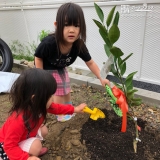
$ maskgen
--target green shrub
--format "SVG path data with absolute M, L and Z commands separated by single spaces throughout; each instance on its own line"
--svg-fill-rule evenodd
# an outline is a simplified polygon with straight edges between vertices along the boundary
M 34 59 L 34 54 L 37 47 L 37 46 L 34 41 L 31 43 L 28 42 L 27 44 L 22 43 L 18 40 L 13 40 L 11 44 L 9 44 L 9 46 L 12 52 L 13 56 L 14 59 L 18 59 L 19 60 L 24 59 L 29 61 L 33 61 Z
M 38 39 L 40 40 L 40 43 L 43 39 L 44 37 L 45 39 L 46 35 L 47 37 L 50 31 L 42 30 L 41 31 L 38 35 Z

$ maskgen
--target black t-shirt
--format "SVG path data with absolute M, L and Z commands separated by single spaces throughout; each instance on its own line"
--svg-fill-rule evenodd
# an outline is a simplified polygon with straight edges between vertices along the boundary
M 87 51 L 85 52 L 79 52 L 79 51 L 74 43 L 69 53 L 65 55 L 63 54 L 61 54 L 60 50 L 58 48 L 54 35 L 50 35 L 46 37 L 42 40 L 42 41 L 37 48 L 35 53 L 34 55 L 39 58 L 43 59 L 43 69 L 47 70 L 51 70 L 63 68 L 70 65 L 76 60 L 77 56 L 79 56 L 82 60 L 86 62 L 92 59 L 91 58 L 91 57 L 87 49 L 88 48 L 84 49 Z M 85 43 L 84 45 L 86 47 Z

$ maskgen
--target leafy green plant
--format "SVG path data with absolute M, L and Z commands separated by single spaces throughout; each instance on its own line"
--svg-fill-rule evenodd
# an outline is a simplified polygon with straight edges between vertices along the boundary
M 104 14 L 101 8 L 95 3 L 94 2 L 94 6 L 100 21 L 98 21 L 94 19 L 93 20 L 98 27 L 99 28 L 99 32 L 101 36 L 105 43 L 104 45 L 104 49 L 106 53 L 107 57 L 113 56 L 113 63 L 112 63 L 110 72 L 112 72 L 114 76 L 118 79 L 120 83 L 114 83 L 124 94 L 125 95 L 128 106 L 131 111 L 127 113 L 128 117 L 133 119 L 135 124 L 136 132 L 136 137 L 133 142 L 133 144 L 135 152 L 136 152 L 137 148 L 137 143 L 139 140 L 139 138 L 137 126 L 137 121 L 133 111 L 133 107 L 135 107 L 141 104 L 142 100 L 139 98 L 135 98 L 134 95 L 138 90 L 134 89 L 133 86 L 133 78 L 137 71 L 131 73 L 125 78 L 123 78 L 123 76 L 126 71 L 126 60 L 131 57 L 133 53 L 131 53 L 123 59 L 122 57 L 124 54 L 122 50 L 119 47 L 115 46 L 115 42 L 117 42 L 120 36 L 120 31 L 118 25 L 120 16 L 118 11 L 114 14 L 116 7 L 116 6 L 113 7 L 109 13 L 105 22 L 104 18 Z
M 13 54 L 13 59 L 21 60 L 24 59 L 28 61 L 34 61 L 34 57 L 22 55 L 17 55 Z
M 31 43 L 27 42 L 29 43 L 25 44 L 22 43 L 18 40 L 13 40 L 11 44 L 9 44 L 11 50 L 13 55 L 13 58 L 16 59 L 20 60 L 23 59 L 30 61 L 33 61 L 34 59 L 34 54 L 37 47 L 37 46 L 34 41 Z
M 46 35 L 47 37 L 50 31 L 42 30 L 41 31 L 38 35 L 38 39 L 40 40 L 40 43 L 43 39 L 44 37 L 45 39 Z

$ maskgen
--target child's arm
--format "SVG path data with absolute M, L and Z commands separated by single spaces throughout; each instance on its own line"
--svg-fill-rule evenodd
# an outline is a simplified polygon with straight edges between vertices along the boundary
M 83 110 L 87 105 L 84 103 L 80 104 L 79 106 L 75 107 L 74 108 L 74 113 L 83 113 Z
M 26 152 L 21 149 L 18 144 L 24 132 L 25 128 L 23 121 L 19 121 L 18 118 L 13 119 L 15 120 L 10 121 L 10 124 L 7 129 L 5 134 L 4 141 L 4 146 L 3 146 L 6 153 L 9 158 L 9 159 L 13 160 L 28 159 L 29 157 L 29 153 Z
M 35 56 L 35 64 L 36 68 L 44 69 L 43 68 L 43 60 L 42 59 Z
M 51 105 L 47 110 L 48 113 L 57 114 L 73 114 L 75 111 L 75 113 L 79 113 L 83 112 L 84 107 L 88 106 L 84 103 L 80 104 L 79 106 L 75 107 L 69 104 L 64 105 L 66 104 L 58 104 L 52 103 Z
M 100 81 L 103 86 L 105 86 L 107 84 L 109 87 L 110 85 L 110 81 L 107 79 L 102 79 L 100 75 L 100 70 L 95 62 L 91 59 L 90 61 L 86 62 L 86 64 L 88 67 Z

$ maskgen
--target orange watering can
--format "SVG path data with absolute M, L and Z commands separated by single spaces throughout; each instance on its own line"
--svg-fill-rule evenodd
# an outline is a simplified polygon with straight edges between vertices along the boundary
M 90 117 L 91 119 L 96 120 L 99 118 L 105 118 L 105 115 L 100 109 L 96 108 L 95 107 L 92 111 L 90 108 L 86 107 L 82 110 L 85 112 L 91 114 Z

